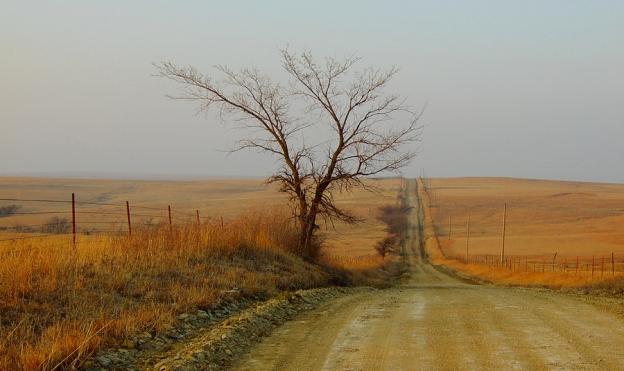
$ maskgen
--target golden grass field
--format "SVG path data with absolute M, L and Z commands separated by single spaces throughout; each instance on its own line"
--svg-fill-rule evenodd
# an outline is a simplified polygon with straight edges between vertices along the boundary
M 438 237 L 436 243 L 432 239 L 428 240 L 428 247 L 435 261 L 455 269 L 486 280 L 506 284 L 515 284 L 557 287 L 581 287 L 614 280 L 619 282 L 624 266 L 624 185 L 557 181 L 496 178 L 434 178 L 426 180 L 429 196 L 427 213 Z M 468 215 L 470 214 L 470 238 L 468 247 L 469 259 L 490 254 L 490 262 L 499 260 L 502 244 L 503 206 L 507 202 L 507 213 L 505 247 L 505 256 L 514 261 L 512 267 L 493 267 L 481 264 L 465 264 L 467 228 Z M 615 278 L 611 271 L 611 253 L 615 256 Z M 579 273 L 575 274 L 577 258 L 579 262 Z M 436 251 L 439 246 L 446 258 Z M 554 270 L 551 265 L 554 258 L 556 262 Z
M 133 215 L 133 224 L 167 222 L 167 206 L 172 205 L 173 224 L 195 223 L 195 214 L 198 209 L 203 220 L 224 218 L 226 220 L 249 211 L 265 210 L 286 205 L 286 197 L 260 179 L 232 179 L 184 181 L 57 179 L 2 177 L 0 181 L 0 198 L 71 200 L 71 193 L 75 192 L 77 203 L 77 223 L 79 231 L 94 229 L 126 231 L 125 201 L 129 201 Z M 333 225 L 320 224 L 327 237 L 327 253 L 338 256 L 355 257 L 373 254 L 374 243 L 385 236 L 385 226 L 376 219 L 378 208 L 383 205 L 395 204 L 400 187 L 399 179 L 369 180 L 369 184 L 377 188 L 378 192 L 371 192 L 360 189 L 337 195 L 338 202 L 365 221 L 356 225 L 346 225 L 340 222 Z M 71 204 L 32 203 L 0 201 L 0 205 L 17 204 L 21 206 L 20 212 L 67 211 L 63 214 L 21 215 L 8 218 L 0 218 L 0 227 L 13 227 L 17 225 L 40 225 L 53 216 L 62 216 L 71 219 Z M 80 202 L 118 204 L 123 207 L 91 205 L 81 205 Z M 0 236 L 9 234 L 12 230 L 0 231 Z M 142 205 L 160 210 L 141 209 Z M 107 222 L 102 224 L 90 224 L 99 221 Z M 116 215 L 101 214 L 99 211 Z
M 365 220 L 360 225 L 321 226 L 326 236 L 325 253 L 318 265 L 308 263 L 290 253 L 297 240 L 297 232 L 286 209 L 284 197 L 259 180 L 155 181 L 0 178 L 0 198 L 70 200 L 72 191 L 77 195 L 77 224 L 80 232 L 75 250 L 69 234 L 0 242 L 0 370 L 33 369 L 50 369 L 80 366 L 88 356 L 101 347 L 116 346 L 135 334 L 146 331 L 154 333 L 166 330 L 181 312 L 211 308 L 230 297 L 269 297 L 281 291 L 330 285 L 336 282 L 331 272 L 342 271 L 356 282 L 383 283 L 389 273 L 380 270 L 385 264 L 375 253 L 374 244 L 387 235 L 386 226 L 376 219 L 378 207 L 396 203 L 400 180 L 369 181 L 380 190 L 376 194 L 358 190 L 350 194 L 338 195 L 339 202 Z M 17 215 L 0 218 L 0 239 L 37 236 L 41 232 L 16 233 L 15 226 L 39 226 L 52 216 L 71 217 L 71 203 L 3 201 L 0 206 L 15 204 L 20 206 Z M 133 234 L 128 237 L 124 204 L 130 201 L 133 218 Z M 173 226 L 168 226 L 167 205 L 173 208 Z M 195 210 L 201 210 L 201 226 L 196 223 Z M 117 232 L 97 233 L 98 229 Z M 42 212 L 57 212 L 61 214 L 38 214 Z M 146 220 L 159 224 L 145 225 Z
M 445 179 L 430 179 L 433 202 L 438 208 L 433 212 L 442 242 L 448 235 L 448 219 L 451 218 L 451 241 L 444 246 L 449 255 L 463 256 L 465 252 L 466 225 L 469 212 L 471 219 L 470 252 L 474 254 L 500 254 L 503 206 L 507 202 L 506 253 L 510 255 L 536 255 L 557 253 L 562 256 L 582 256 L 624 254 L 624 185 L 557 181 L 492 178 L 449 178 Z

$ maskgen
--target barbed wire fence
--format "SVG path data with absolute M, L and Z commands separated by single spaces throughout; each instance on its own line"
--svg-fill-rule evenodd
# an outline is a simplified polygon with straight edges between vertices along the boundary
M 209 216 L 202 216 L 197 208 L 194 213 L 177 209 L 170 205 L 156 205 L 134 204 L 129 201 L 122 203 L 83 201 L 78 200 L 74 192 L 69 200 L 13 197 L 0 198 L 0 255 L 32 249 L 77 247 L 78 236 L 90 236 L 89 242 L 97 242 L 109 240 L 113 237 L 125 235 L 131 236 L 133 227 L 149 228 L 164 224 L 169 226 L 195 224 L 200 225 L 206 221 L 216 219 Z M 30 240 L 44 240 L 57 239 L 61 237 L 67 237 L 67 243 L 61 243 L 15 247 L 19 241 Z M 24 223 L 19 220 L 26 217 L 38 222 Z M 224 226 L 223 217 L 219 217 L 220 225 Z M 42 217 L 48 219 L 41 221 Z
M 614 252 L 598 254 L 592 252 L 589 248 L 587 253 L 575 255 L 562 251 L 550 251 L 539 254 L 511 254 L 505 250 L 510 226 L 509 214 L 513 215 L 514 211 L 520 210 L 524 213 L 544 212 L 543 222 L 555 223 L 610 217 L 619 217 L 624 215 L 624 207 L 605 206 L 601 207 L 585 207 L 572 213 L 566 205 L 553 205 L 530 203 L 524 203 L 518 200 L 506 202 L 487 201 L 487 204 L 471 205 L 456 203 L 444 203 L 430 179 L 422 178 L 421 180 L 429 199 L 428 212 L 430 213 L 434 232 L 439 241 L 445 257 L 471 264 L 507 269 L 513 272 L 557 272 L 583 275 L 596 279 L 624 274 L 624 254 Z M 484 237 L 497 240 L 499 252 L 494 254 L 473 254 L 475 239 Z M 555 234 L 551 238 L 570 237 L 565 234 Z M 530 234 L 530 230 L 523 226 L 523 232 Z M 535 218 L 533 222 L 537 223 L 543 221 Z M 456 245 L 449 250 L 450 242 Z

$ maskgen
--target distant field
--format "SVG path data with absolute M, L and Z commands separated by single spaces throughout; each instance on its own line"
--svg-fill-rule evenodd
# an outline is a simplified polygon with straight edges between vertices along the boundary
M 540 255 L 557 253 L 559 257 L 573 257 L 608 256 L 612 253 L 624 255 L 624 185 L 557 181 L 492 178 L 445 178 L 428 180 L 432 196 L 432 211 L 441 244 L 447 255 L 463 257 L 465 253 L 468 214 L 471 220 L 469 249 L 471 254 L 499 254 L 501 249 L 503 206 L 507 202 L 506 255 Z M 448 240 L 450 218 L 451 236 Z
M 209 219 L 232 218 L 247 210 L 254 210 L 286 206 L 286 198 L 273 187 L 266 185 L 261 179 L 231 179 L 196 181 L 150 181 L 104 180 L 31 178 L 0 177 L 0 198 L 60 200 L 70 201 L 72 192 L 76 193 L 77 207 L 77 223 L 79 232 L 93 232 L 100 231 L 113 232 L 126 230 L 125 202 L 130 201 L 133 224 L 168 222 L 167 206 L 171 205 L 173 224 L 194 223 L 197 209 L 203 221 Z M 369 184 L 377 186 L 380 192 L 374 193 L 358 190 L 353 193 L 336 195 L 339 203 L 364 219 L 364 223 L 352 226 L 337 223 L 333 226 L 320 223 L 327 236 L 327 252 L 333 255 L 355 257 L 374 254 L 374 243 L 385 236 L 385 226 L 376 220 L 377 211 L 380 206 L 395 203 L 400 185 L 399 179 L 370 180 Z M 25 228 L 35 233 L 54 216 L 71 219 L 71 203 L 0 201 L 0 206 L 16 205 L 20 207 L 13 216 L 0 217 L 0 236 L 12 237 Z

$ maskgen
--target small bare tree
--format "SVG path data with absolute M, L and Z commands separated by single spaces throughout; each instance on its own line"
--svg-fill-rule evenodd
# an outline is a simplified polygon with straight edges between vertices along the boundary
M 58 234 L 62 234 L 67 233 L 71 230 L 71 226 L 69 221 L 67 218 L 53 217 L 47 221 L 42 227 L 41 231 L 43 233 Z
M 355 186 L 367 186 L 362 182 L 364 178 L 384 173 L 397 172 L 415 156 L 415 151 L 403 147 L 419 139 L 421 127 L 417 124 L 420 114 L 414 111 L 398 96 L 384 93 L 384 89 L 397 71 L 396 67 L 386 70 L 368 68 L 357 71 L 351 71 L 360 58 L 352 57 L 341 60 L 327 57 L 319 64 L 308 51 L 296 56 L 287 50 L 281 50 L 282 63 L 289 80 L 287 84 L 279 84 L 255 69 L 246 69 L 236 72 L 222 65 L 215 66 L 224 79 L 215 80 L 199 72 L 194 67 L 180 67 L 170 62 L 156 64 L 158 75 L 180 83 L 183 88 L 181 95 L 173 98 L 199 101 L 201 111 L 216 105 L 223 117 L 228 116 L 252 134 L 240 141 L 235 150 L 254 149 L 275 155 L 282 167 L 269 178 L 269 182 L 278 184 L 281 192 L 289 194 L 293 211 L 301 230 L 298 253 L 307 258 L 317 257 L 320 247 L 316 240 L 317 219 L 340 220 L 350 223 L 358 221 L 354 215 L 336 205 L 334 196 L 337 191 L 349 190 Z
M 384 261 L 386 255 L 395 253 L 398 247 L 398 239 L 396 235 L 392 234 L 377 242 L 374 248 Z

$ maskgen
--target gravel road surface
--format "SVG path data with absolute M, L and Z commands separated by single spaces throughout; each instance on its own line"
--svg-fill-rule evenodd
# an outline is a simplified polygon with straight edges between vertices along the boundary
M 422 228 L 422 211 L 419 207 L 415 181 L 409 181 L 406 193 L 412 207 L 407 243 L 403 251 L 410 263 L 411 276 L 394 288 L 348 295 L 325 303 L 315 310 L 305 312 L 275 330 L 234 365 L 237 370 L 506 370 L 512 369 L 543 370 L 597 369 L 604 370 L 624 370 L 624 319 L 603 308 L 571 296 L 543 290 L 497 287 L 462 281 L 427 263 L 420 240 Z

